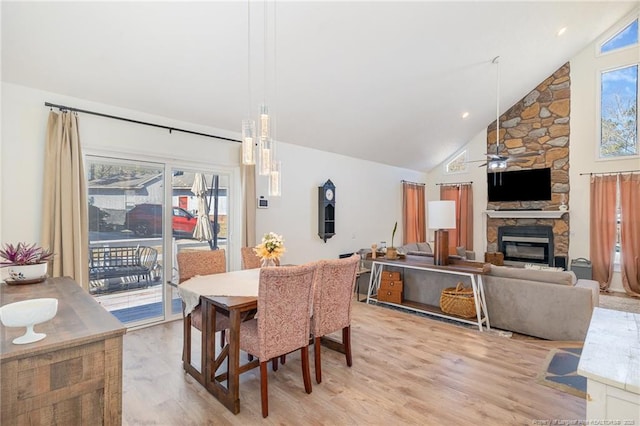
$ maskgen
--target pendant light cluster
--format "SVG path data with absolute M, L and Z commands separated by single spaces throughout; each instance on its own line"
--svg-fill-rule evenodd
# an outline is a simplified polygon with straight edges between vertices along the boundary
M 251 118 L 251 40 L 250 0 L 248 0 L 247 7 L 248 37 L 247 61 L 248 67 L 248 83 L 249 105 L 247 118 L 242 121 L 242 164 L 247 165 L 257 165 L 259 175 L 268 177 L 269 196 L 281 196 L 281 162 L 276 160 L 274 135 L 272 133 L 272 120 L 267 102 L 267 51 L 268 25 L 267 0 L 264 1 L 264 95 L 263 102 L 260 107 L 259 128 L 257 132 L 255 121 Z M 274 70 L 275 68 L 275 1 L 274 4 L 274 48 Z

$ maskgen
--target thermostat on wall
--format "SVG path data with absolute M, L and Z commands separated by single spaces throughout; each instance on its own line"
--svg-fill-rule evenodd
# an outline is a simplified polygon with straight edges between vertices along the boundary
M 268 201 L 264 196 L 260 196 L 257 201 L 257 208 L 268 208 Z

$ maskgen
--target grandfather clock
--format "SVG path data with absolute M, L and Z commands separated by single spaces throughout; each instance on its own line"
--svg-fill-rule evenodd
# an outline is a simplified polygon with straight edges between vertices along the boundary
M 318 236 L 323 239 L 325 243 L 330 238 L 335 235 L 335 186 L 329 179 L 322 186 L 318 187 Z

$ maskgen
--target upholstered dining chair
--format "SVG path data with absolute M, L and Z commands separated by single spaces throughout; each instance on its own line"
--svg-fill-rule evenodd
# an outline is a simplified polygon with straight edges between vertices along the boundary
M 309 366 L 309 356 L 308 352 L 310 327 L 310 321 L 313 293 L 312 289 L 316 267 L 314 263 L 305 265 L 261 269 L 260 274 L 257 308 L 257 318 L 240 323 L 240 349 L 258 358 L 260 369 L 262 415 L 268 417 L 267 365 L 269 360 L 301 349 L 302 369 L 304 386 L 307 393 L 312 391 Z
M 226 272 L 226 258 L 224 249 L 217 250 L 188 250 L 177 252 L 177 259 L 179 271 L 179 284 L 189 279 L 198 275 L 208 275 Z M 184 328 L 185 338 L 191 335 L 191 325 L 198 330 L 202 331 L 202 313 L 199 305 L 192 311 L 190 316 L 184 317 Z M 229 326 L 229 317 L 219 314 L 216 319 L 216 328 L 215 332 L 221 331 L 221 345 L 224 345 L 225 335 L 225 331 Z M 190 351 L 182 355 L 185 362 L 191 363 Z
M 311 322 L 311 330 L 314 340 L 314 364 L 317 384 L 321 383 L 321 337 L 340 330 L 342 331 L 342 342 L 341 346 L 344 350 L 347 365 L 351 368 L 352 362 L 351 344 L 350 337 L 351 309 L 353 294 L 360 257 L 357 253 L 347 258 L 332 260 L 322 260 L 318 262 L 314 286 L 313 315 Z
M 255 269 L 261 267 L 261 260 L 259 256 L 255 252 L 253 247 L 242 247 L 241 249 L 242 265 L 242 269 Z M 279 259 L 275 259 L 276 266 L 279 266 Z

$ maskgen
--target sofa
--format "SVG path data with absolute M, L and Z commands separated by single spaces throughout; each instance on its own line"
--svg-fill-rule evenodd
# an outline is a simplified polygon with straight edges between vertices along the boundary
M 577 279 L 573 272 L 526 269 L 491 265 L 489 272 L 482 276 L 484 291 L 491 328 L 505 330 L 549 340 L 566 341 L 584 341 L 593 310 L 599 303 L 599 285 L 595 280 Z M 442 289 L 449 287 L 455 287 L 458 282 L 463 282 L 467 288 L 471 285 L 468 277 L 422 270 L 398 267 L 385 267 L 385 269 L 401 271 L 403 283 L 403 300 L 438 306 Z M 407 255 L 408 260 L 420 261 L 421 256 Z

